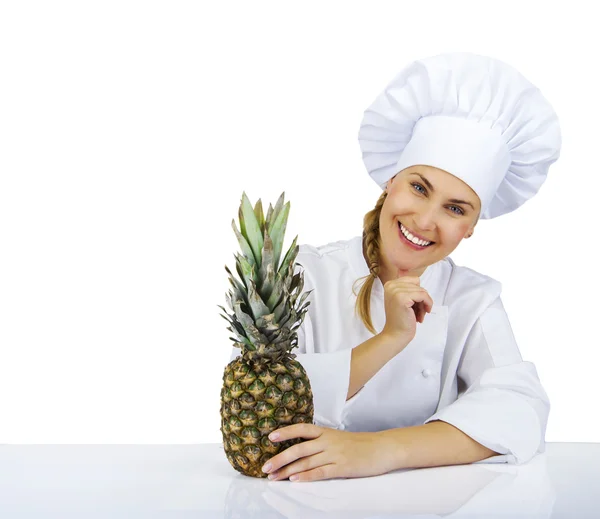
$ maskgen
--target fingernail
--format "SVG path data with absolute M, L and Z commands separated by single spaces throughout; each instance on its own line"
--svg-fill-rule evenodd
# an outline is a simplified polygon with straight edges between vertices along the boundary
M 269 437 L 270 440 L 275 440 L 279 438 L 279 433 L 275 432 L 274 432 L 270 434 Z
M 272 464 L 271 463 L 267 463 L 262 467 L 263 472 L 269 472 L 271 470 L 272 466 Z

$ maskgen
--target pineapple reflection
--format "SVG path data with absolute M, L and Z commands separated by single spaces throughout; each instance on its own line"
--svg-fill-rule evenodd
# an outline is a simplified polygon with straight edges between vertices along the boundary
M 224 506 L 224 513 L 223 517 L 227 519 L 247 519 L 251 518 L 262 519 L 283 519 L 288 517 L 270 505 L 263 499 L 262 494 L 265 487 L 265 481 L 239 476 L 234 476 L 231 484 L 228 489 Z

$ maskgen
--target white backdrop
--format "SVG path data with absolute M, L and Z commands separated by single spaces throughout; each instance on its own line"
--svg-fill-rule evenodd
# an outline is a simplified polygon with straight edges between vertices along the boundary
M 224 265 L 233 269 L 237 243 L 231 227 L 243 191 L 266 208 L 284 191 L 291 207 L 284 249 L 298 234 L 300 243 L 319 245 L 361 234 L 363 214 L 372 208 L 380 192 L 362 165 L 357 135 L 364 110 L 401 67 L 418 58 L 449 51 L 467 51 L 494 56 L 514 66 L 542 90 L 559 115 L 563 136 L 562 154 L 537 196 L 509 216 L 480 222 L 473 237 L 460 245 L 451 258 L 503 282 L 503 300 L 524 359 L 534 362 L 552 403 L 546 441 L 600 441 L 600 425 L 597 420 L 598 310 L 597 240 L 599 84 L 596 49 L 600 47 L 600 36 L 586 3 L 568 2 L 558 8 L 546 2 L 389 2 L 375 1 L 231 2 L 110 1 L 96 2 L 3 2 L 0 12 L 0 443 L 220 443 L 219 392 L 231 349 L 227 324 L 219 315 L 229 285 Z

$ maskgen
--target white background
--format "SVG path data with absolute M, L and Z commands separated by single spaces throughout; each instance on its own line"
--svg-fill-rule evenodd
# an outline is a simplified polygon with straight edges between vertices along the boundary
M 600 425 L 596 419 L 599 354 L 597 248 L 599 82 L 596 50 L 600 45 L 596 20 L 584 3 L 510 2 L 386 2 L 378 1 L 228 2 L 3 2 L 0 14 L 0 443 L 220 443 L 219 400 L 223 371 L 232 350 L 226 323 L 219 315 L 229 285 L 224 264 L 233 269 L 237 243 L 231 227 L 243 191 L 266 208 L 284 191 L 291 206 L 284 251 L 298 234 L 300 243 L 319 245 L 361 234 L 363 214 L 372 208 L 381 191 L 367 175 L 356 139 L 363 112 L 396 73 L 414 59 L 450 51 L 468 51 L 496 57 L 514 66 L 539 87 L 560 116 L 563 151 L 537 196 L 512 214 L 479 223 L 474 236 L 457 247 L 452 259 L 503 282 L 503 300 L 524 359 L 534 362 L 552 403 L 546 441 L 600 441 Z

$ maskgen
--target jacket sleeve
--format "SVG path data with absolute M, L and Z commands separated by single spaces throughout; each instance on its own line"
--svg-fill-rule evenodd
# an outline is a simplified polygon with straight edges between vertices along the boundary
M 330 352 L 319 352 L 315 342 L 310 312 L 306 312 L 303 324 L 298 330 L 298 347 L 292 351 L 296 356 L 296 360 L 304 367 L 310 381 L 314 404 L 314 423 L 318 425 L 343 430 L 345 427 L 342 421 L 349 407 L 355 400 L 360 391 L 347 400 L 346 399 L 349 387 L 352 348 L 344 348 Z
M 424 423 L 439 420 L 450 423 L 481 444 L 501 454 L 476 463 L 508 463 L 519 464 L 526 463 L 537 454 L 545 451 L 545 434 L 550 407 L 549 399 L 541 384 L 534 363 L 523 361 L 514 337 L 508 318 L 499 296 L 477 320 L 467 339 L 457 371 L 459 390 L 457 400 L 439 410 Z
M 331 352 L 319 352 L 316 348 L 310 312 L 306 312 L 302 325 L 298 329 L 298 347 L 292 350 L 296 360 L 302 365 L 307 374 L 313 395 L 314 413 L 313 423 L 321 426 L 338 429 L 345 429 L 342 421 L 346 410 L 357 397 L 360 391 L 346 401 L 349 385 L 352 349 L 343 349 Z M 232 347 L 230 362 L 240 355 L 241 351 L 236 347 Z

